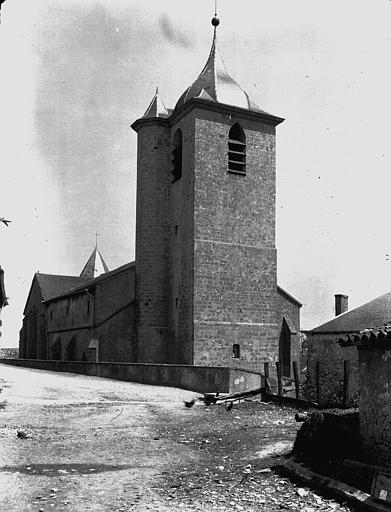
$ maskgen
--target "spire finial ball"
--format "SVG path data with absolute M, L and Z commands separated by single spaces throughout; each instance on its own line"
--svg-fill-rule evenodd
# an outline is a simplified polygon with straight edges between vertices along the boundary
M 220 21 L 218 17 L 216 16 L 214 16 L 211 21 L 212 25 L 215 27 L 217 27 L 220 23 Z

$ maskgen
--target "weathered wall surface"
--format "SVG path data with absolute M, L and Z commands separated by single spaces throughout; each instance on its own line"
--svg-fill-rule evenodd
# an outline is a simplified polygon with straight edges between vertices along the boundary
M 88 348 L 92 339 L 98 340 L 98 360 L 109 361 L 135 362 L 137 355 L 137 350 L 135 326 L 135 271 L 134 266 L 113 273 L 109 276 L 97 279 L 93 289 L 68 296 L 50 302 L 47 309 L 49 358 L 69 361 L 96 360 L 96 352 Z
M 278 288 L 277 300 L 278 322 L 279 327 L 281 330 L 283 321 L 285 318 L 291 333 L 291 362 L 296 361 L 300 370 L 301 364 L 301 349 L 300 326 L 300 308 L 298 304 L 287 296 Z
M 138 308 L 137 317 L 138 357 L 140 362 L 155 362 L 164 363 L 168 362 L 168 344 L 169 276 L 168 253 L 168 189 L 170 182 L 171 136 L 169 127 L 158 120 L 141 127 L 138 133 L 137 190 L 136 219 L 136 279 Z
M 360 393 L 359 407 L 360 423 L 360 433 L 366 458 L 369 462 L 391 468 L 391 350 L 380 346 L 367 348 L 359 347 L 359 371 Z
M 343 389 L 344 369 L 343 360 L 350 360 L 350 405 L 357 405 L 359 389 L 358 384 L 358 358 L 356 348 L 354 347 L 343 348 L 338 344 L 337 339 L 341 337 L 345 337 L 345 334 L 336 334 L 320 334 L 308 335 L 307 344 L 308 351 L 307 358 L 307 372 L 306 381 L 304 384 L 304 392 L 307 399 L 317 401 L 316 370 L 316 364 L 319 360 L 320 370 L 320 402 L 322 405 L 337 406 L 343 404 L 343 397 L 344 393 Z
M 20 357 L 33 358 L 46 358 L 47 349 L 46 328 L 46 307 L 42 302 L 43 298 L 38 284 L 35 278 L 25 309 L 25 315 L 23 321 L 23 325 L 20 334 L 19 352 Z
M 278 357 L 278 345 L 275 228 L 275 128 L 247 118 L 237 118 L 220 113 L 197 109 L 195 124 L 194 253 L 194 363 L 199 364 L 209 364 L 238 365 L 259 370 L 264 361 L 275 361 Z M 238 121 L 246 135 L 246 176 L 228 172 L 228 151 L 229 129 Z M 240 344 L 240 358 L 233 358 L 233 344 Z
M 110 279 L 106 279 L 97 284 L 96 289 L 96 293 L 95 320 L 97 327 L 96 333 L 99 340 L 99 361 L 112 361 L 133 362 L 137 361 L 136 319 L 135 308 L 135 272 L 133 268 L 112 276 Z
M 174 365 L 111 363 L 71 362 L 57 361 L 27 360 L 17 360 L 1 359 L 1 363 L 53 371 L 76 373 L 154 385 L 167 386 L 173 386 L 203 393 L 208 392 L 234 393 L 262 387 L 262 375 L 245 370 L 232 369 L 225 367 Z
M 172 182 L 172 173 L 170 168 L 171 181 L 168 190 L 169 204 L 168 230 L 169 238 L 169 335 L 170 362 L 182 364 L 193 364 L 193 277 L 194 215 L 194 163 L 195 141 L 194 131 L 195 123 L 194 114 L 190 113 L 172 126 L 171 131 L 171 142 L 179 128 L 182 133 L 182 177 L 178 180 Z

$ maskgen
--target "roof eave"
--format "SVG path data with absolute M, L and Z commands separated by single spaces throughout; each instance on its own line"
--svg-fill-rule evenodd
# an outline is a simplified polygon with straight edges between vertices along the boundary
M 142 127 L 152 125 L 165 126 L 169 126 L 169 121 L 170 117 L 141 117 L 132 123 L 130 126 L 135 132 L 138 132 Z
M 99 283 L 117 274 L 122 272 L 135 266 L 135 262 L 130 262 L 119 267 L 109 272 L 100 275 L 100 276 L 91 279 L 80 285 L 70 289 L 67 291 L 61 294 L 46 300 L 42 303 L 46 304 L 74 295 L 80 294 L 94 287 Z
M 312 330 L 308 330 L 302 331 L 306 333 L 304 334 L 310 335 L 310 336 L 319 334 L 330 335 L 349 334 L 353 334 L 358 333 L 362 330 L 358 329 L 344 330 L 327 330 L 321 331 L 314 329 Z
M 173 113 L 168 119 L 171 125 L 176 123 L 192 110 L 195 108 L 199 108 L 205 110 L 210 110 L 221 113 L 237 114 L 238 116 L 251 119 L 255 119 L 269 125 L 276 126 L 284 121 L 285 119 L 265 112 L 261 112 L 244 108 L 199 98 L 191 98 L 173 112 Z
M 300 309 L 303 305 L 303 304 L 297 300 L 297 299 L 287 292 L 282 288 L 278 285 L 277 284 L 277 289 L 280 293 L 284 295 L 290 300 L 296 304 Z

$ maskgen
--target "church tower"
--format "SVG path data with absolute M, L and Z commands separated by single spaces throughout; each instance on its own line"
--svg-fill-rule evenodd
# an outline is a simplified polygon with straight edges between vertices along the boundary
M 275 127 L 284 120 L 269 114 L 259 108 L 227 72 L 219 51 L 217 41 L 218 17 L 212 19 L 214 35 L 208 60 L 197 79 L 180 97 L 173 112 L 165 107 L 157 91 L 145 114 L 132 125 L 138 137 L 136 240 L 136 291 L 138 303 L 138 356 L 140 362 L 241 366 L 260 370 L 261 362 L 278 360 L 278 337 L 275 229 Z

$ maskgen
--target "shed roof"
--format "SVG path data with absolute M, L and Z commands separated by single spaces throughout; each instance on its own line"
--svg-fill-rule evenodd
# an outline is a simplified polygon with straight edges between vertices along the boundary
M 319 326 L 309 331 L 308 334 L 325 333 L 334 333 L 332 334 L 358 332 L 370 328 L 379 328 L 391 322 L 391 292 L 388 292 L 352 310 L 346 312 Z

